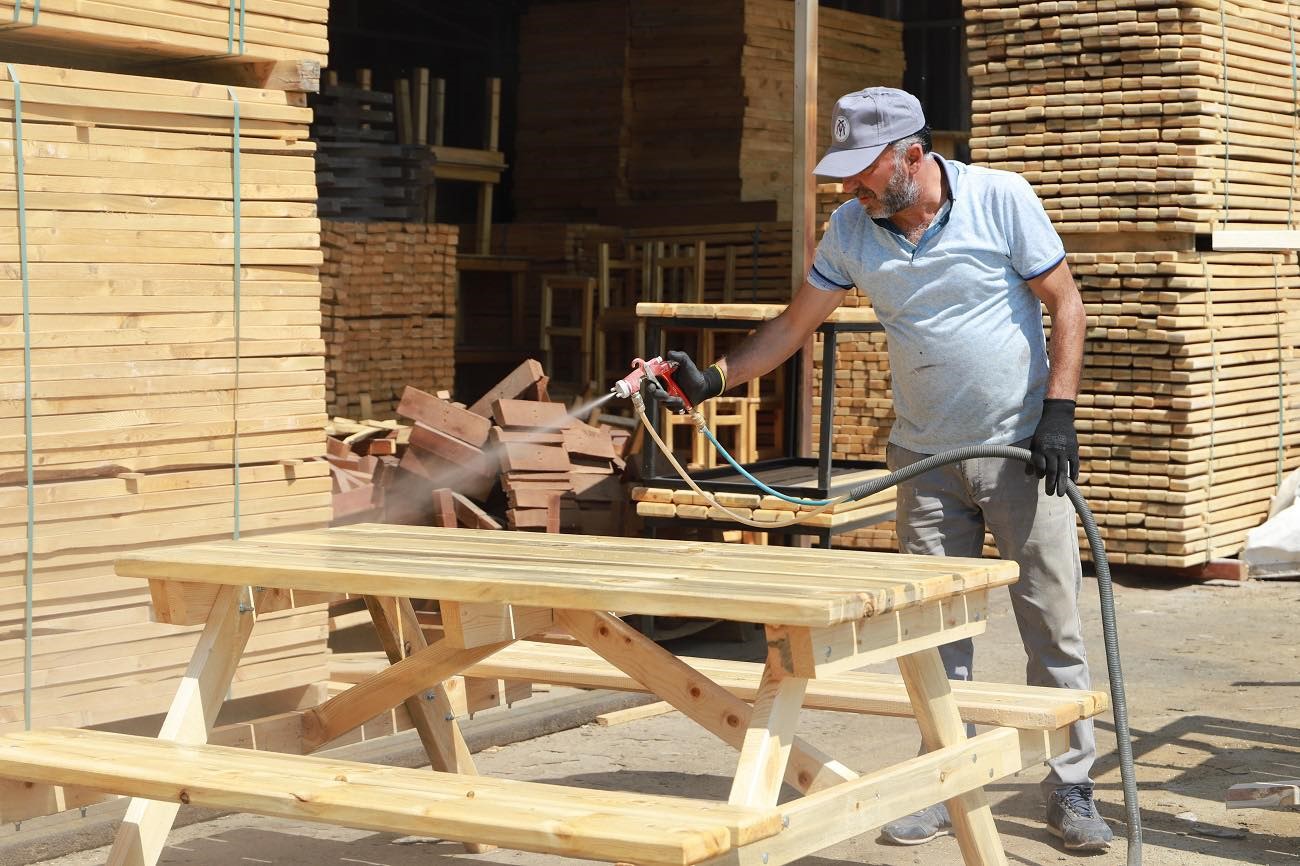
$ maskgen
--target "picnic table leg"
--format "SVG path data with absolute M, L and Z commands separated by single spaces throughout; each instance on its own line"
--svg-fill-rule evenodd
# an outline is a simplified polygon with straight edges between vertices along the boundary
M 899 657 L 898 663 L 926 749 L 932 750 L 960 743 L 968 739 L 938 649 L 931 648 Z M 979 788 L 946 801 L 956 837 L 966 866 L 1006 866 L 1007 860 L 983 789 Z
M 407 699 L 405 706 L 434 770 L 469 775 L 477 775 L 473 760 L 454 716 L 445 688 L 440 682 L 427 690 L 430 700 L 418 695 Z M 382 645 L 392 664 L 428 645 L 420 628 L 417 616 L 409 599 L 366 596 L 365 600 Z M 476 843 L 462 843 L 468 853 L 484 853 L 494 850 L 496 846 Z
M 206 743 L 254 624 L 253 604 L 247 587 L 226 586 L 219 590 L 197 646 L 157 738 L 188 744 Z M 107 866 L 155 866 L 180 805 L 132 797 L 107 859 Z
M 555 609 L 556 622 L 585 645 L 697 723 L 735 748 L 742 748 L 752 713 L 751 707 L 612 614 L 598 612 Z M 798 791 L 810 793 L 857 777 L 857 773 L 801 740 L 793 738 L 784 777 Z
M 808 682 L 805 678 L 787 675 L 786 671 L 769 659 L 765 667 L 749 720 L 729 798 L 729 804 L 756 807 L 772 807 L 776 805 L 788 762 L 800 710 Z

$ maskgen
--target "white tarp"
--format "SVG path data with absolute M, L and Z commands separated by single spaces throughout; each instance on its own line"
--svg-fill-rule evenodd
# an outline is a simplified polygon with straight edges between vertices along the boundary
M 1270 513 L 1266 522 L 1249 533 L 1241 558 L 1247 563 L 1248 573 L 1253 577 L 1276 577 L 1300 575 L 1300 470 L 1296 470 L 1285 479 L 1271 502 Z

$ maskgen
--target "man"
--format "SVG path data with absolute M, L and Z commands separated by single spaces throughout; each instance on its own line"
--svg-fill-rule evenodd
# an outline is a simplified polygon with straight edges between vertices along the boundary
M 930 152 L 930 132 L 917 99 L 904 91 L 873 87 L 840 98 L 832 118 L 833 143 L 814 173 L 843 179 L 844 189 L 856 198 L 834 211 L 806 281 L 788 308 L 725 357 L 701 372 L 684 352 L 667 354 L 681 365 L 674 378 L 694 404 L 773 369 L 801 347 L 854 286 L 868 296 L 888 338 L 896 419 L 887 449 L 887 464 L 894 470 L 936 453 L 978 444 L 1012 444 L 1031 449 L 1034 464 L 1023 468 L 1003 459 L 972 459 L 934 471 L 899 486 L 896 494 L 900 548 L 907 553 L 978 557 L 987 526 L 1002 557 L 1020 564 L 1020 578 L 1010 591 L 1027 660 L 1028 683 L 1087 690 L 1090 680 L 1077 607 L 1081 578 L 1074 511 L 1063 495 L 1065 478 L 1077 479 L 1079 454 L 1074 419 L 1086 320 L 1082 302 L 1065 260 L 1063 245 L 1029 184 L 1017 174 L 965 165 Z M 1048 829 L 1071 851 L 1105 851 L 1113 835 L 1095 809 L 1090 771 L 1096 753 L 1092 722 L 1075 723 L 1068 752 L 1052 760 L 1045 785 Z M 937 804 L 884 827 L 883 841 L 919 845 L 951 830 L 946 806 Z M 974 647 L 969 639 L 940 648 L 950 679 L 971 680 Z M 1052 319 L 1050 362 L 1042 322 L 1040 300 Z M 649 393 L 673 406 L 661 388 Z

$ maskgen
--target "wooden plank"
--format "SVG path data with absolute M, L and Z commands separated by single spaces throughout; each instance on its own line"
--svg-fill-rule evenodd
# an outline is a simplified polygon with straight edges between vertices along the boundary
M 988 560 L 919 557 L 851 551 L 763 550 L 760 562 L 746 562 L 751 553 L 736 546 L 575 536 L 552 540 L 507 532 L 368 525 L 202 544 L 124 555 L 115 565 L 120 576 L 169 578 L 183 568 L 188 580 L 337 591 L 367 591 L 390 596 L 512 603 L 600 610 L 636 609 L 658 615 L 692 615 L 702 599 L 719 616 L 745 621 L 824 626 L 913 606 L 919 602 L 1012 582 L 1015 564 Z M 806 574 L 819 573 L 819 588 L 808 588 Z M 674 576 L 670 582 L 662 578 L 666 566 Z M 492 552 L 493 558 L 479 559 L 474 553 Z
M 219 709 L 225 700 L 240 657 L 251 633 L 254 617 L 251 610 L 242 609 L 246 588 L 230 586 L 220 592 L 194 654 L 158 735 L 158 740 L 191 746 L 206 743 Z M 107 863 L 113 866 L 151 866 L 157 862 L 180 804 L 137 798 L 131 801 L 108 856 Z
M 737 809 L 703 801 L 629 795 L 479 777 L 466 778 L 452 775 L 296 756 L 281 756 L 213 746 L 181 747 L 150 739 L 81 730 L 60 729 L 8 735 L 0 744 L 2 774 L 34 781 L 85 781 L 88 786 L 196 805 L 341 824 L 365 829 L 497 844 L 512 848 L 586 858 L 679 866 L 704 860 L 779 832 L 781 821 L 776 810 Z
M 557 429 L 566 425 L 570 418 L 564 404 L 525 400 L 501 399 L 491 403 L 491 416 L 502 428 L 540 428 L 544 430 Z
M 529 358 L 496 385 L 481 396 L 479 400 L 469 407 L 469 411 L 486 418 L 491 417 L 491 407 L 497 400 L 536 397 L 538 386 L 544 387 L 547 380 L 540 363 Z
M 407 385 L 396 411 L 405 417 L 458 439 L 480 449 L 486 444 L 491 424 L 490 420 Z

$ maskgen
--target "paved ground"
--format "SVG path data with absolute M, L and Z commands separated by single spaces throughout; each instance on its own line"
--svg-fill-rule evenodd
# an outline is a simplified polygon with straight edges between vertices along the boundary
M 1241 586 L 1156 586 L 1134 582 L 1116 589 L 1145 829 L 1145 863 L 1149 866 L 1216 866 L 1231 863 L 1283 866 L 1300 863 L 1300 812 L 1225 811 L 1223 792 L 1235 782 L 1300 778 L 1300 671 L 1295 643 L 1300 624 L 1300 582 L 1259 582 Z M 585 726 L 479 752 L 477 760 L 483 772 L 520 779 L 724 798 L 735 757 L 676 713 L 612 728 Z M 467 855 L 449 843 L 243 816 L 226 816 L 175 830 L 163 864 L 282 864 L 286 866 L 465 866 L 472 863 L 529 866 L 573 861 L 514 852 Z M 995 813 L 1011 864 L 1058 864 L 1081 860 L 1092 866 L 1126 863 L 1122 840 L 1109 853 L 1081 858 L 1058 851 L 1042 829 L 1037 770 L 991 789 Z M 916 736 L 910 722 L 810 712 L 800 727 L 807 739 L 861 771 L 894 762 L 915 752 Z M 919 848 L 886 847 L 864 836 L 799 862 L 811 866 L 840 862 L 932 866 L 961 863 L 957 847 L 950 837 Z M 977 676 L 989 680 L 1018 681 L 1023 675 L 1023 662 L 1005 593 L 1000 593 L 989 633 L 978 641 Z M 1103 756 L 1096 773 L 1103 813 L 1122 838 L 1122 794 L 1111 726 L 1104 720 L 1098 737 Z M 1105 677 L 1094 582 L 1085 582 L 1084 612 L 1097 680 Z M 88 866 L 105 862 L 104 848 L 42 861 L 53 866 Z M 756 650 L 752 644 L 718 643 L 710 646 L 726 655 Z

